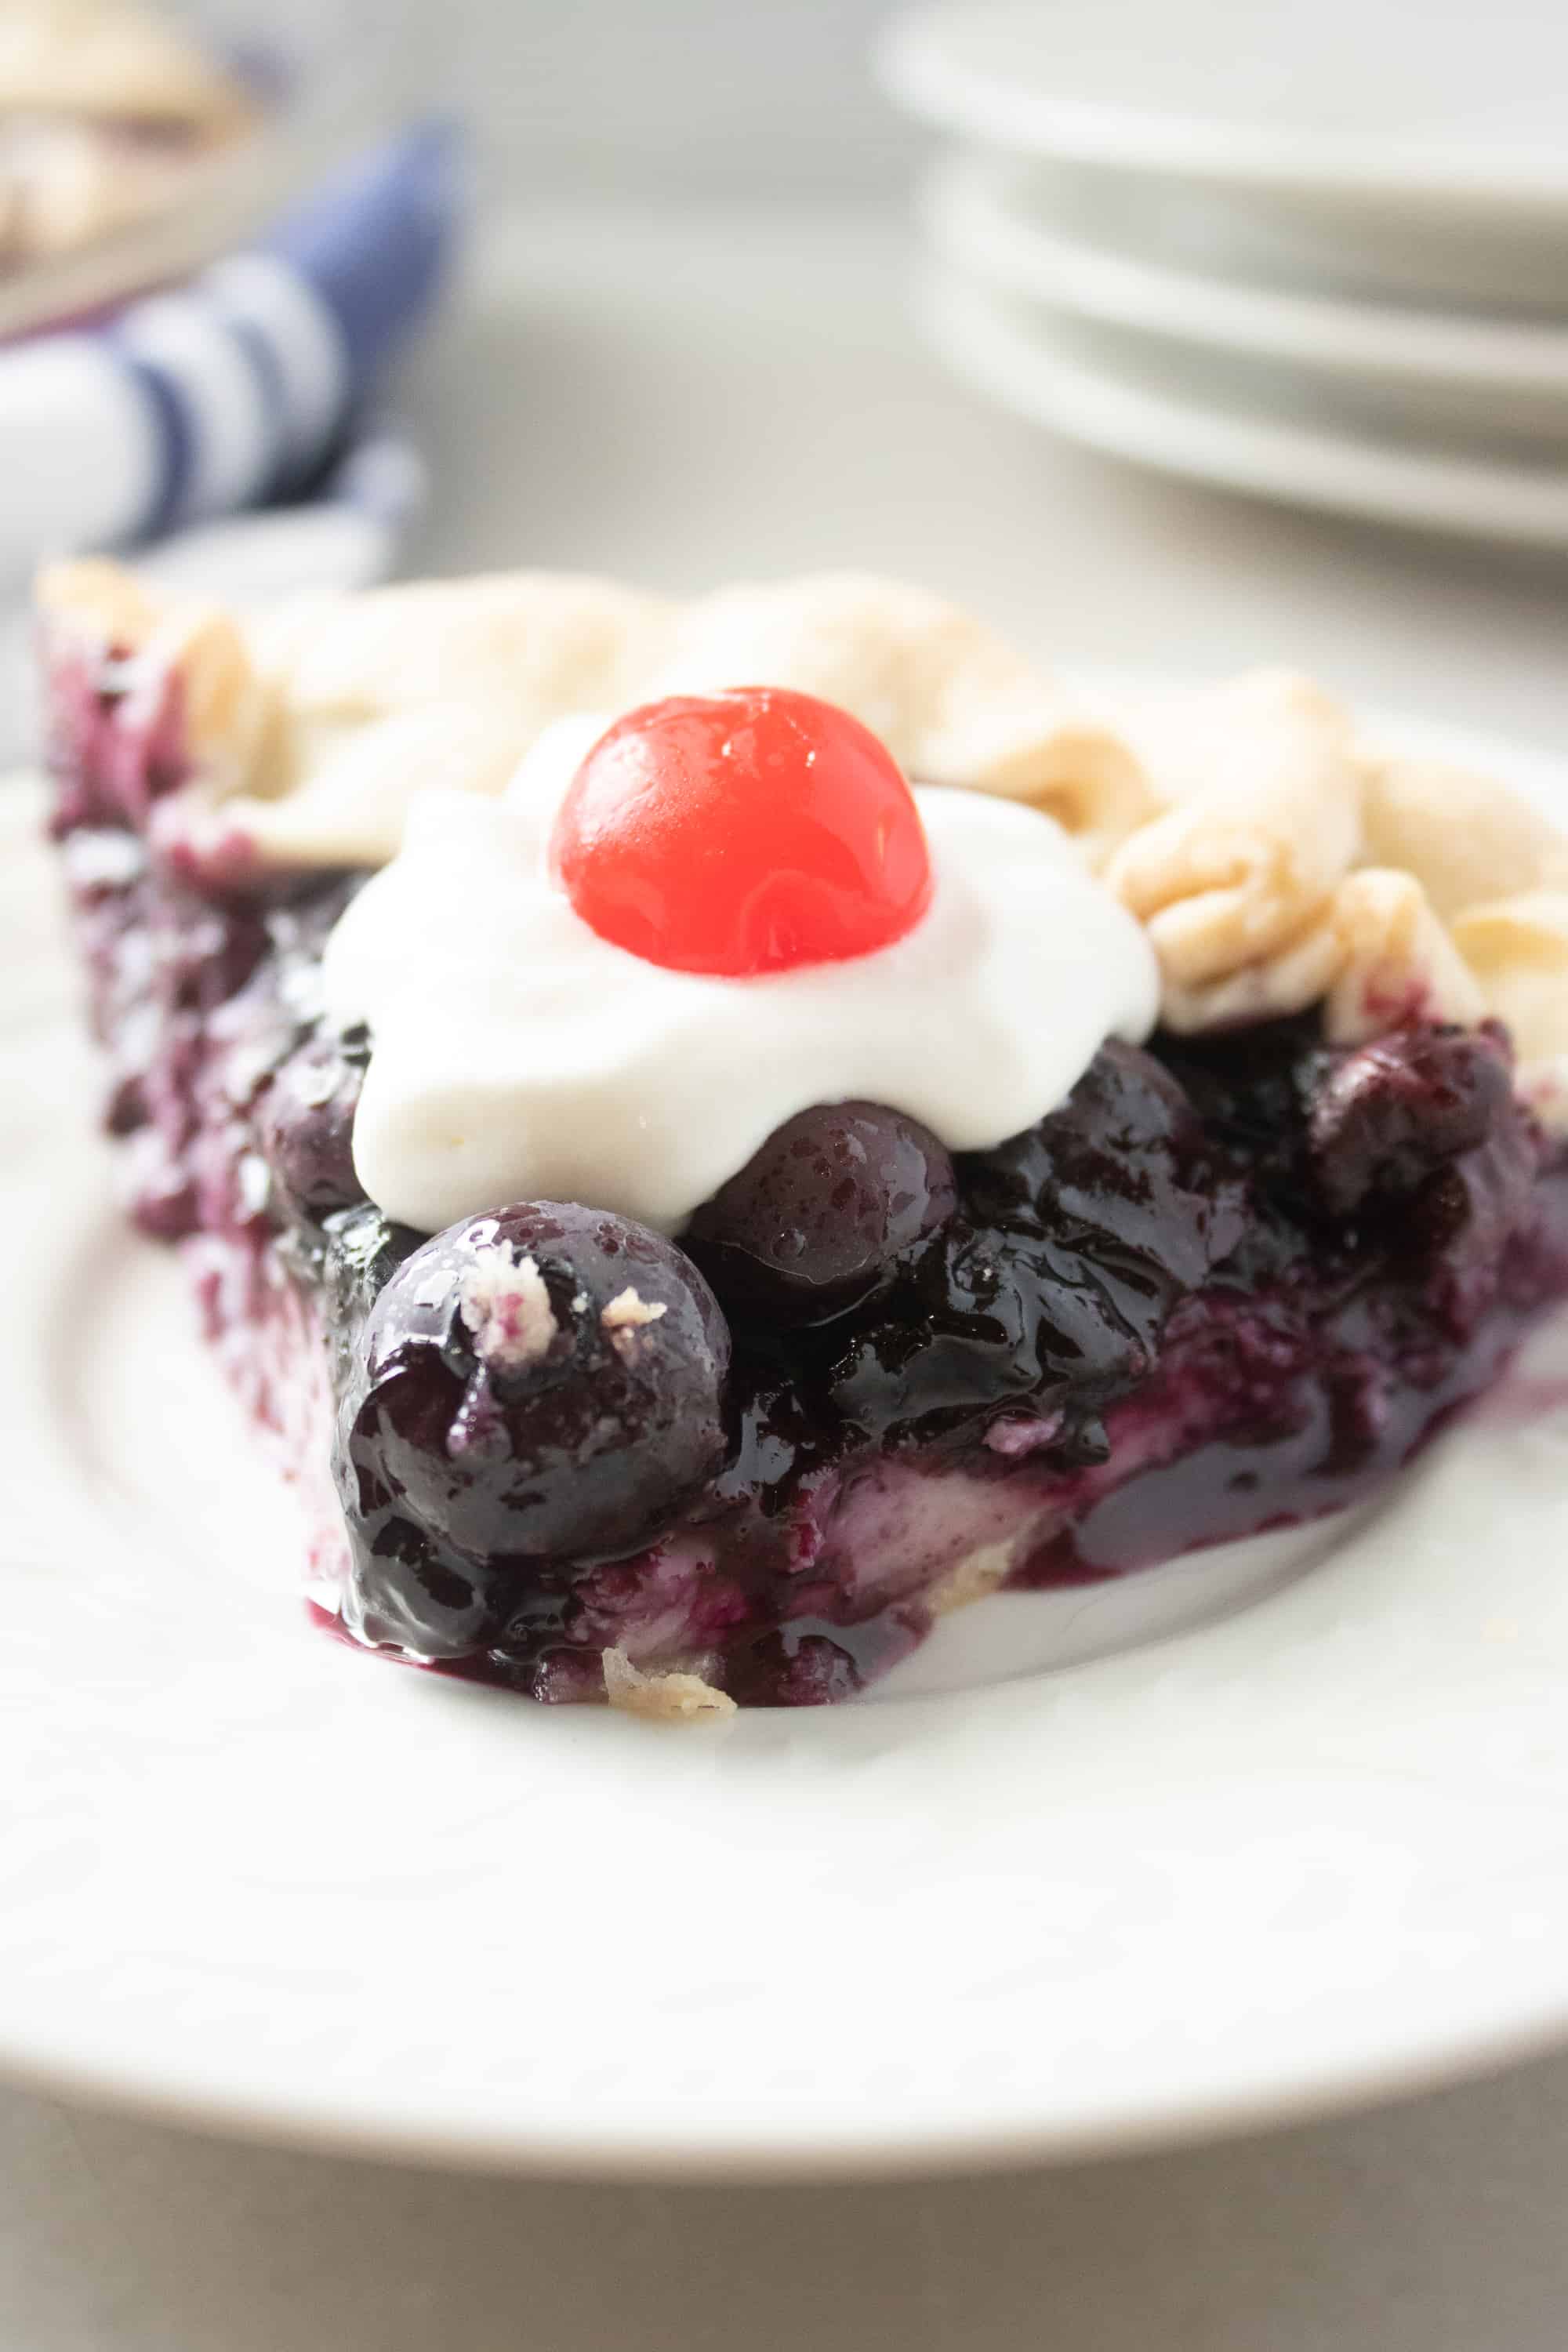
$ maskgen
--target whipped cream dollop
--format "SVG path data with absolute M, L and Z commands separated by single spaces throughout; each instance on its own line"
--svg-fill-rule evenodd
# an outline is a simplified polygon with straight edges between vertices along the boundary
M 1138 1042 L 1153 1027 L 1160 998 L 1156 961 L 1142 927 L 1092 876 L 1064 830 L 1034 809 L 957 788 L 916 789 L 934 876 L 928 912 L 892 946 L 853 959 L 742 979 L 691 973 L 657 966 L 603 940 L 581 919 L 549 869 L 552 819 L 582 759 L 609 722 L 590 716 L 558 721 L 541 737 L 499 799 L 435 789 L 415 796 L 401 852 L 353 899 L 330 939 L 323 970 L 329 1018 L 369 1026 L 374 1046 L 354 1129 L 354 1162 L 368 1193 L 390 1217 L 427 1231 L 524 1199 L 582 1201 L 675 1233 L 789 1117 L 818 1102 L 872 1099 L 925 1122 L 951 1150 L 988 1149 L 1025 1128 L 1063 1101 L 1109 1034 Z

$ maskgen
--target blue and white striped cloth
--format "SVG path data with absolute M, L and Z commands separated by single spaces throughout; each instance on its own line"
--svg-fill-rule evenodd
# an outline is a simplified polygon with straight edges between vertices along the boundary
M 141 301 L 100 328 L 0 347 L 0 770 L 37 757 L 37 719 L 27 586 L 38 560 L 53 554 L 120 547 L 148 574 L 184 592 L 243 607 L 301 590 L 361 588 L 389 574 L 425 499 L 424 466 L 408 442 L 366 417 L 382 368 L 426 314 L 462 226 L 462 153 L 449 131 L 429 125 L 399 137 L 339 177 L 257 248 L 216 264 L 188 287 Z
M 426 312 L 454 247 L 465 203 L 461 143 L 447 125 L 426 125 L 403 134 L 343 173 L 257 247 L 216 263 L 186 287 L 142 299 L 97 330 L 53 334 L 0 350 L 0 451 L 7 493 L 0 508 L 0 578 L 20 579 L 46 554 L 133 545 L 252 506 L 297 496 L 318 478 L 390 358 Z M 363 497 L 369 461 L 362 456 L 325 495 L 341 506 Z

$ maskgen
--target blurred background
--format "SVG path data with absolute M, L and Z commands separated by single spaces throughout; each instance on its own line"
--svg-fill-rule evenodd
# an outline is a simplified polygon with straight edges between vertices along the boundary
M 209 375 L 183 390 L 218 455 L 193 482 L 104 464 L 105 536 L 174 524 L 147 559 L 243 596 L 304 580 L 522 563 L 604 571 L 668 588 L 849 563 L 911 577 L 968 604 L 1068 671 L 1194 675 L 1285 658 L 1371 707 L 1420 711 L 1447 745 L 1502 734 L 1550 748 L 1568 735 L 1562 555 L 1568 547 L 1568 347 L 1563 189 L 1463 213 L 1377 195 L 1300 215 L 1260 188 L 1079 184 L 941 114 L 955 77 L 905 67 L 896 104 L 869 64 L 892 13 L 886 0 L 198 0 L 170 11 L 227 48 L 278 46 L 301 62 L 301 147 L 210 246 L 255 245 L 293 206 L 315 224 L 288 252 L 347 335 L 369 336 L 359 374 L 323 377 L 281 328 L 279 355 L 299 398 L 295 457 L 233 426 Z M 904 2352 L 1022 2352 L 1057 2326 L 1095 2352 L 1560 2352 L 1568 2334 L 1568 2245 L 1560 2221 L 1568 2070 L 1562 2059 L 1403 2108 L 1232 2147 L 994 2182 L 767 2193 L 468 2182 L 205 2142 L 8 2089 L 0 2094 L 0 2342 L 45 2352 L 221 2352 L 452 2347 L 845 2352 L 895 2336 Z M 1490 154 L 1540 152 L 1536 102 L 1560 106 L 1568 64 L 1561 0 L 1342 0 L 1310 13 L 1283 0 L 1141 0 L 1086 7 L 1043 0 L 1030 12 L 1063 89 L 1078 68 L 1239 100 L 1264 152 L 1314 104 L 1313 44 L 1361 138 L 1443 148 L 1415 68 L 1440 53 L 1458 89 L 1520 100 L 1468 131 Z M 464 128 L 470 159 L 449 181 L 400 150 L 346 208 L 338 175 L 432 111 Z M 51 537 L 34 443 L 38 407 L 0 390 L 10 509 Z M 180 344 L 166 313 L 133 346 L 178 373 Z M 68 437 L 54 491 L 83 497 L 82 440 Z M 258 520 L 241 512 L 283 486 L 292 503 Z
M 280 477 L 266 419 L 242 418 L 180 330 L 187 439 L 216 452 L 211 467 L 121 484 L 120 502 L 83 511 L 82 442 L 46 383 L 22 463 L 16 394 L 0 369 L 0 431 L 28 512 L 0 522 L 18 577 L 49 547 L 154 537 L 161 569 L 195 568 L 227 594 L 288 584 L 291 568 L 342 576 L 521 562 L 604 569 L 672 586 L 836 562 L 910 573 L 965 600 L 1067 667 L 1212 670 L 1289 652 L 1352 694 L 1425 706 L 1437 720 L 1559 729 L 1553 572 L 1568 546 L 1568 175 L 1552 108 L 1568 69 L 1568 19 L 1531 0 L 1431 0 L 1413 42 L 1404 0 L 1335 1 L 1308 16 L 1279 0 L 968 0 L 899 12 L 879 0 L 173 0 L 166 12 L 221 55 L 283 59 L 288 94 L 247 152 L 142 238 L 140 277 L 96 279 L 91 252 L 42 275 L 57 316 L 267 239 L 287 208 L 318 207 L 311 253 L 336 236 L 328 340 L 372 311 L 378 333 L 326 400 L 310 357 L 248 312 L 319 430 Z M 267 500 L 370 435 L 374 462 L 332 485 L 311 541 L 279 528 L 185 544 L 181 531 Z M 333 177 L 402 129 L 437 117 L 458 134 L 440 169 L 396 151 L 347 235 Z M 48 320 L 27 271 L 0 281 L 0 328 Z
M 428 64 L 447 100 L 468 110 L 479 145 L 481 187 L 491 194 L 700 198 L 899 199 L 922 142 L 876 92 L 866 63 L 873 31 L 890 14 L 883 0 L 583 0 L 559 7 L 533 0 L 455 0 L 424 36 Z

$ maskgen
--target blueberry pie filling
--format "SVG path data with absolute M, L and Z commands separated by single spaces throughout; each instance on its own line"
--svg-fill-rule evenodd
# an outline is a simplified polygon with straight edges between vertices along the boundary
M 1482 850 L 1456 861 L 1448 810 L 1496 786 L 1380 759 L 1313 688 L 1273 675 L 1112 725 L 1077 711 L 959 614 L 883 583 L 820 580 L 670 607 L 590 583 L 539 579 L 375 593 L 254 624 L 151 602 L 123 573 L 80 564 L 44 583 L 58 834 L 134 1217 L 190 1260 L 207 1330 L 310 1512 L 312 1594 L 356 1639 L 549 1700 L 601 1700 L 670 1717 L 847 1698 L 909 1653 L 940 1614 L 997 1590 L 1106 1577 L 1373 1495 L 1568 1290 L 1568 1153 L 1557 1105 L 1568 1035 L 1568 909 L 1556 837 L 1501 794 Z

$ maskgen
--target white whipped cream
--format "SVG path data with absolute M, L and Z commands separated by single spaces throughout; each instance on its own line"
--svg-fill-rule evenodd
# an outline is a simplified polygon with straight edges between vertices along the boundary
M 597 717 L 560 720 L 541 738 L 500 800 L 440 790 L 415 796 L 402 850 L 353 900 L 329 940 L 323 978 L 330 1017 L 370 1025 L 374 1045 L 353 1133 L 356 1170 L 368 1192 L 390 1217 L 430 1231 L 519 1199 L 583 1201 L 674 1233 L 793 1113 L 817 1103 L 857 1098 L 879 1102 L 923 1121 L 952 1150 L 990 1149 L 1061 1103 L 1110 1034 L 1139 1041 L 1153 1027 L 1160 998 L 1156 963 L 1142 926 L 1096 881 L 1055 821 L 1017 804 L 959 789 L 916 790 L 934 872 L 931 905 L 914 929 L 892 945 L 859 958 L 741 980 L 665 970 L 600 939 L 549 877 L 547 851 L 554 813 L 583 756 L 608 722 Z

